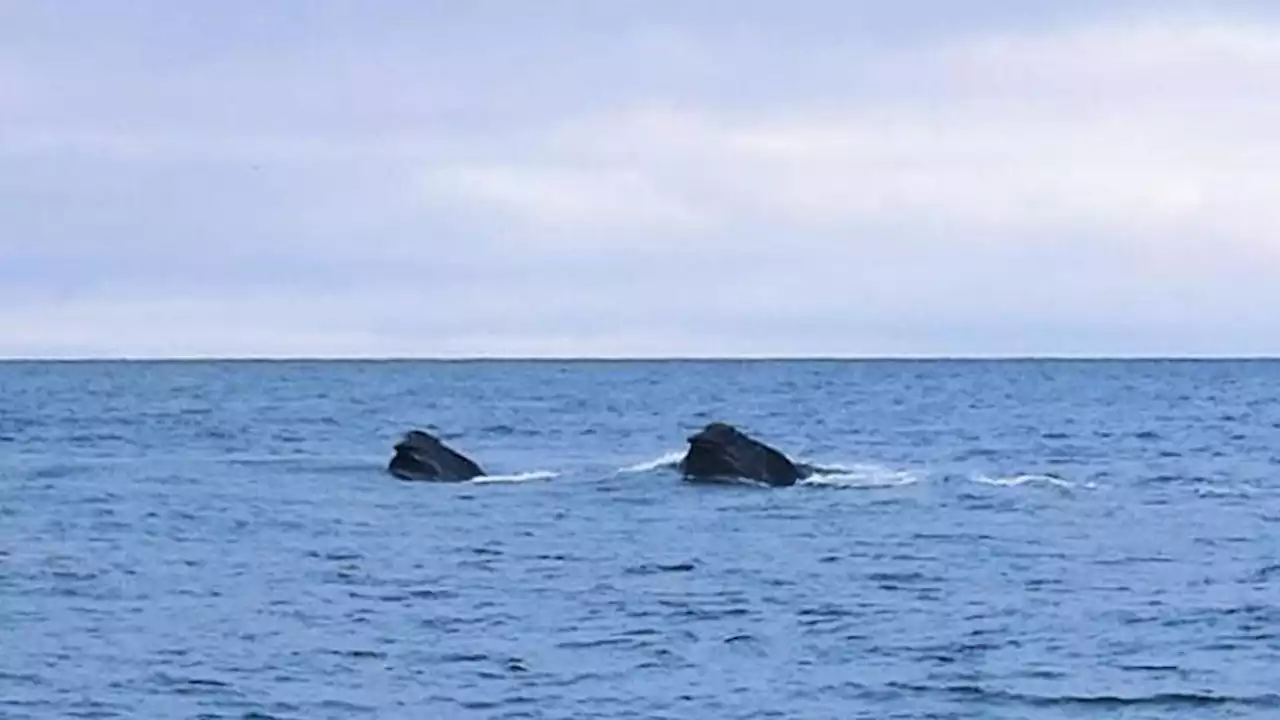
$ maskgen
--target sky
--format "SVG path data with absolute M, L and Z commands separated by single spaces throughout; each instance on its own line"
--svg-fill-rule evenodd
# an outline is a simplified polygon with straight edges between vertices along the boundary
M 1003 356 L 1280 355 L 1280 8 L 1273 2 L 942 0 L 692 0 L 688 2 L 427 0 L 54 3 L 0 0 L 0 357 Z

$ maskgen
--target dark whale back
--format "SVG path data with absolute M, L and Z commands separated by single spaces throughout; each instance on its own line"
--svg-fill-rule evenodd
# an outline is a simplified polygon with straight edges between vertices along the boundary
M 472 479 L 485 474 L 478 464 L 447 446 L 435 436 L 419 430 L 411 430 L 395 446 L 395 454 L 389 463 L 388 470 L 392 475 L 404 480 L 416 480 L 458 482 Z
M 782 453 L 747 436 L 728 424 L 716 422 L 710 424 L 688 439 L 690 448 L 678 466 L 686 478 L 700 480 L 731 478 L 749 479 L 777 486 L 791 486 L 806 474 Z

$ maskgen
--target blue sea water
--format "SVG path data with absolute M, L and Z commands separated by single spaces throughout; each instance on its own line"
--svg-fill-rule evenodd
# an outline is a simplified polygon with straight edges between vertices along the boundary
M 0 374 L 0 718 L 253 718 L 1276 718 L 1280 710 L 1280 363 L 1257 361 L 530 362 L 342 362 L 4 363 Z M 669 466 L 688 434 L 712 418 L 729 421 L 796 457 L 844 471 L 784 490 L 685 484 Z M 435 428 L 495 476 L 458 485 L 399 482 L 383 473 L 392 443 L 411 427 Z

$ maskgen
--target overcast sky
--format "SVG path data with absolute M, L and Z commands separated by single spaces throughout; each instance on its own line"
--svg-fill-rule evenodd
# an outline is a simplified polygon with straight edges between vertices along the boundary
M 949 355 L 1280 354 L 1280 6 L 1272 2 L 905 0 L 615 2 L 429 1 L 0 2 L 0 356 Z

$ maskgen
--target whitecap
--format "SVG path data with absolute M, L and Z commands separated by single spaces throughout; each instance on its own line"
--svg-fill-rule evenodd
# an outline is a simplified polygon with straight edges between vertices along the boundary
M 972 481 L 982 484 L 1003 487 L 1016 487 L 1029 484 L 1045 484 L 1066 489 L 1076 488 L 1075 483 L 1054 476 L 1043 474 L 1023 474 L 1012 476 L 996 477 L 979 474 L 971 477 Z
M 1255 488 L 1245 484 L 1235 485 L 1217 485 L 1209 483 L 1203 483 L 1196 486 L 1196 492 L 1199 497 L 1217 497 L 1228 498 L 1249 497 L 1253 495 Z

